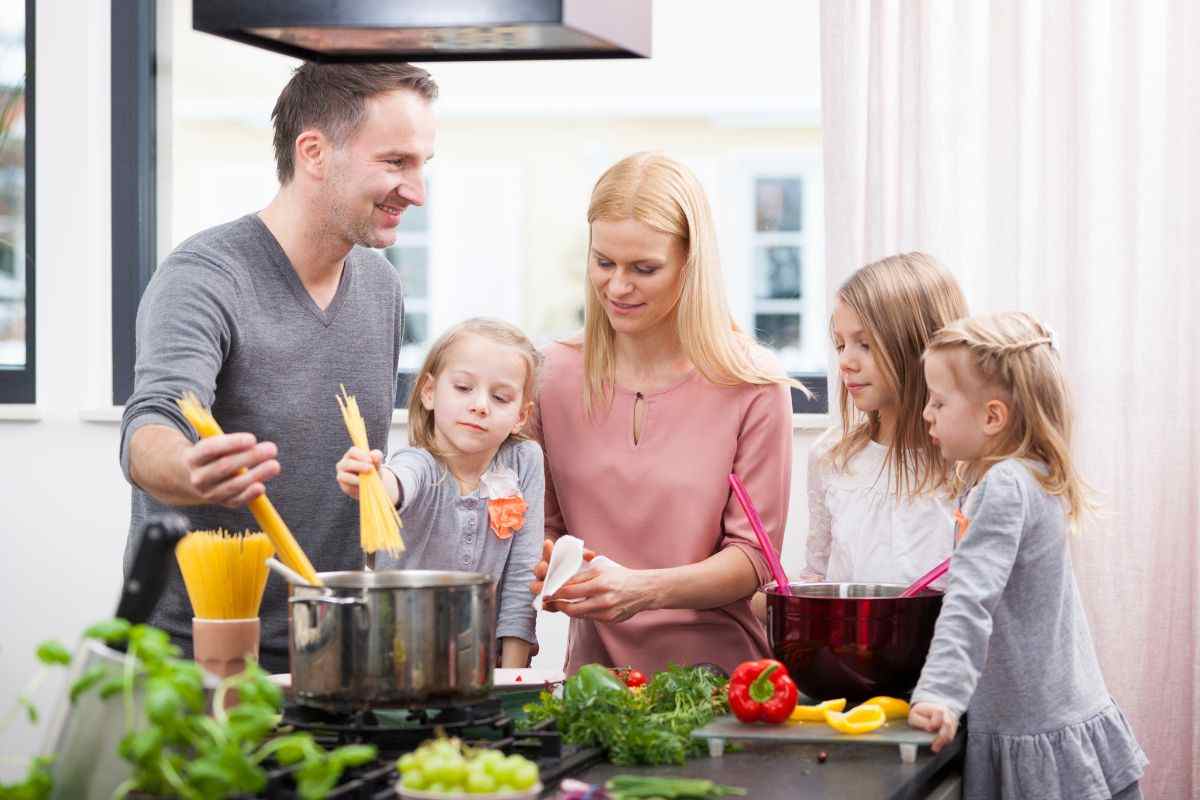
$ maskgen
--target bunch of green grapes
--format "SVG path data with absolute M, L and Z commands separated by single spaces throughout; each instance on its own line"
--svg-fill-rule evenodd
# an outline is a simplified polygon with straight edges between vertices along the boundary
M 401 786 L 408 789 L 444 794 L 448 796 L 473 795 L 529 790 L 538 783 L 539 773 L 536 764 L 517 754 L 507 756 L 496 750 L 465 748 L 459 739 L 440 738 L 425 742 L 416 750 L 398 758 L 397 766 L 402 776 Z

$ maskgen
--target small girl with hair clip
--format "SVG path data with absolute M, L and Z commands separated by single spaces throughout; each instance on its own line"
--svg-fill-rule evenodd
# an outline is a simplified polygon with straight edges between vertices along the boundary
M 1016 312 L 960 321 L 946 327 L 931 340 L 924 365 L 930 397 L 924 415 L 945 459 L 959 463 L 960 507 L 968 523 L 951 560 L 949 586 L 921 678 L 913 694 L 909 725 L 937 733 L 935 753 L 954 737 L 961 714 L 969 711 L 963 798 L 1016 799 L 1141 798 L 1138 782 L 1148 762 L 1126 719 L 1105 687 L 1072 571 L 1066 536 L 1092 506 L 1071 455 L 1071 408 L 1061 363 L 1051 332 L 1028 314 Z
M 540 354 L 518 328 L 498 320 L 474 318 L 455 325 L 432 345 L 412 391 L 409 410 L 409 447 L 395 451 L 384 466 L 382 452 L 349 448 L 337 466 L 337 481 L 346 494 L 357 498 L 360 474 L 376 466 L 391 499 L 401 512 L 406 550 L 395 560 L 381 554 L 378 569 L 439 569 L 486 573 L 497 581 L 497 635 L 501 667 L 526 667 L 535 637 L 535 614 L 526 594 L 543 542 L 544 473 L 542 448 L 523 433 L 534 403 Z
M 808 475 L 810 526 L 806 545 L 807 563 L 801 579 L 909 584 L 952 553 L 954 530 L 948 481 L 951 471 L 930 439 L 921 415 L 927 395 L 920 360 L 927 342 L 943 326 L 968 314 L 965 300 L 955 278 L 927 254 L 916 252 L 892 255 L 855 271 L 838 290 L 829 329 L 838 355 L 842 424 L 827 431 L 810 449 Z

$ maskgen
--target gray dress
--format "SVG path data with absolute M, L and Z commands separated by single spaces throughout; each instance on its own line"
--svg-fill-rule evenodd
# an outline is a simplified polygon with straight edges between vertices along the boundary
M 1062 499 L 1045 493 L 1033 471 L 1043 467 L 1011 459 L 995 464 L 965 499 L 964 512 L 971 524 L 952 557 L 949 585 L 930 651 L 912 701 L 941 703 L 960 715 L 969 713 L 963 800 L 1002 798 L 1006 800 L 1086 800 L 1112 797 L 1133 788 L 1149 763 L 1124 716 L 1105 687 L 1074 577 L 1067 546 L 1067 520 Z
M 535 644 L 535 615 L 528 587 L 533 578 L 533 568 L 540 558 L 544 536 L 544 473 L 542 448 L 535 441 L 507 441 L 501 445 L 491 463 L 511 468 L 516 474 L 527 507 L 522 527 L 507 539 L 499 539 L 491 529 L 484 495 L 481 490 L 460 496 L 458 483 L 442 464 L 424 449 L 409 447 L 399 449 L 390 456 L 386 465 L 396 474 L 402 489 L 401 512 L 405 550 L 397 559 L 381 554 L 377 563 L 378 569 L 433 569 L 478 572 L 490 575 L 497 583 L 497 638 L 516 637 Z

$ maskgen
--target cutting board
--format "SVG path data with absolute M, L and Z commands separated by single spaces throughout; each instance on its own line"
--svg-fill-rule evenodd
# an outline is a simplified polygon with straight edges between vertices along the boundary
M 890 720 L 882 727 L 870 733 L 854 735 L 840 733 L 823 722 L 806 722 L 790 721 L 780 725 L 741 723 L 732 714 L 716 718 L 691 734 L 695 737 L 709 739 L 774 741 L 794 744 L 821 743 L 928 746 L 935 738 L 935 734 L 910 728 L 904 719 Z

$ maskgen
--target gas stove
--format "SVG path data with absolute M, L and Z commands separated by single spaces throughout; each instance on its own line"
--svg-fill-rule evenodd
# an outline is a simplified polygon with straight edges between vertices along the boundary
M 337 713 L 288 700 L 284 707 L 281 731 L 298 730 L 310 732 L 319 744 L 328 749 L 348 744 L 374 744 L 380 753 L 373 763 L 348 771 L 328 797 L 359 800 L 381 800 L 395 797 L 395 786 L 400 777 L 395 765 L 399 755 L 416 749 L 422 742 L 442 734 L 458 738 L 473 747 L 500 750 L 508 754 L 518 753 L 538 765 L 541 782 L 549 789 L 555 787 L 562 778 L 579 773 L 602 760 L 602 752 L 596 748 L 579 748 L 564 744 L 560 733 L 549 723 L 531 730 L 517 730 L 513 718 L 504 708 L 499 696 L 466 705 L 425 706 L 412 709 L 363 709 L 353 712 Z M 284 800 L 295 797 L 291 767 L 270 771 L 268 785 L 260 797 Z
M 359 800 L 396 797 L 396 758 L 443 732 L 475 747 L 519 754 L 537 764 L 543 785 L 551 792 L 563 777 L 578 775 L 602 760 L 601 750 L 566 745 L 550 722 L 530 731 L 517 731 L 513 711 L 522 698 L 516 693 L 497 691 L 483 701 L 462 705 L 434 705 L 405 709 L 364 708 L 342 713 L 298 703 L 285 688 L 283 712 L 277 735 L 307 730 L 326 749 L 348 744 L 375 744 L 379 753 L 372 763 L 347 770 L 328 797 Z M 86 692 L 71 703 L 65 690 L 49 725 L 42 753 L 55 755 L 55 800 L 110 800 L 116 787 L 130 775 L 130 766 L 117 755 L 117 743 L 125 733 L 124 712 L 120 695 L 102 699 L 97 692 Z M 123 666 L 123 655 L 92 639 L 83 643 L 72 665 L 71 684 L 93 664 L 116 670 Z M 290 800 L 296 797 L 294 774 L 298 767 L 270 766 L 267 787 L 255 797 L 273 800 Z M 135 693 L 135 706 L 141 703 L 139 691 Z

